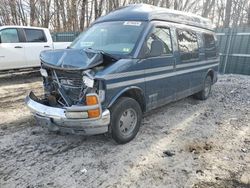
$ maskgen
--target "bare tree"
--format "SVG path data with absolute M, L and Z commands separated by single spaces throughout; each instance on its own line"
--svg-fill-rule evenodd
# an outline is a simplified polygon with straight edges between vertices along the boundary
M 35 12 L 36 14 L 36 5 L 37 1 L 35 0 L 29 0 L 30 10 L 30 25 L 36 25 L 35 22 L 36 17 Z
M 250 3 L 249 1 L 247 8 L 247 25 L 250 26 Z
M 82 0 L 81 6 L 80 19 L 80 30 L 83 30 L 85 25 L 85 16 L 86 8 L 87 0 Z
M 204 3 L 203 7 L 202 16 L 204 17 L 208 17 L 208 16 L 215 4 L 215 0 L 206 0 Z
M 232 2 L 232 0 L 227 0 L 226 6 L 225 15 L 224 27 L 229 27 L 231 16 Z

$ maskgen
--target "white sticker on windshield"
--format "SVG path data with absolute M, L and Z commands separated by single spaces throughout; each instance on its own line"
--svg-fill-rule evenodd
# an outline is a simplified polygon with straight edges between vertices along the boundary
M 125 21 L 123 25 L 136 26 L 140 26 L 141 24 L 141 22 L 133 21 Z

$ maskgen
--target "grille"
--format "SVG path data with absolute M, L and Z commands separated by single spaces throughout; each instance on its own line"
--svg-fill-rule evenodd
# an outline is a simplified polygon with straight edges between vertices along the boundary
M 81 71 L 73 71 L 55 70 L 55 69 L 51 71 L 55 71 L 56 74 L 60 83 L 60 84 L 65 92 L 66 96 L 70 98 L 73 103 L 75 103 L 79 101 L 79 97 L 81 90 L 81 89 L 83 86 L 82 75 Z M 58 83 L 56 78 L 54 74 L 52 72 L 52 77 L 53 83 L 57 85 L 58 88 Z

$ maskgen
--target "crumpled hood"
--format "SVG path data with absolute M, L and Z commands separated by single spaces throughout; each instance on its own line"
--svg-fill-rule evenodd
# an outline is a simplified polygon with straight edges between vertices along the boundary
M 67 69 L 73 70 L 75 69 L 79 70 L 80 69 L 86 69 L 94 67 L 103 63 L 103 55 L 101 52 L 90 50 L 92 49 L 63 49 L 61 50 L 53 50 L 45 51 L 41 52 L 40 57 L 42 63 L 52 67 Z

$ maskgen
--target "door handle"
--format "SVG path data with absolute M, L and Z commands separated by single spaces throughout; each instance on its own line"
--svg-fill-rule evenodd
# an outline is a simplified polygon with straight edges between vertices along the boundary
M 49 48 L 51 46 L 44 46 L 44 48 Z
M 13 48 L 23 48 L 20 46 L 16 46 Z

